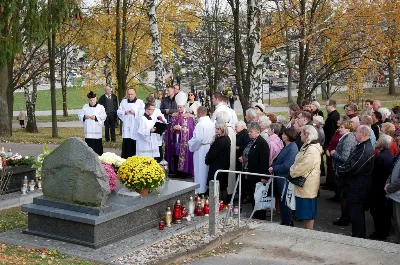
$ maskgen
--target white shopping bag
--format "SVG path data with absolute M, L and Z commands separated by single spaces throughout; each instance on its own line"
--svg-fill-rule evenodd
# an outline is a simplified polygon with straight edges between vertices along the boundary
M 270 196 L 268 196 L 268 191 L 271 184 L 272 179 L 270 179 L 264 187 L 263 182 L 259 182 L 256 184 L 254 196 L 255 204 L 253 211 L 250 217 L 251 219 L 254 213 L 254 212 L 260 210 L 275 209 L 275 198 Z
M 281 198 L 284 199 L 285 199 L 285 203 L 291 210 L 295 210 L 296 208 L 295 196 L 294 191 L 294 184 L 287 182 L 288 183 L 287 186 L 286 194 L 285 198 Z

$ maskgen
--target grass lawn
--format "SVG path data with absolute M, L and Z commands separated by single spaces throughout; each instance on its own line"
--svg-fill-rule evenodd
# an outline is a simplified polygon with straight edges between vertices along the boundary
M 10 137 L 5 137 L 1 140 L 8 141 L 16 143 L 23 143 L 46 144 L 61 144 L 65 140 L 71 137 L 80 137 L 84 140 L 84 135 L 83 128 L 75 127 L 69 128 L 58 128 L 58 132 L 59 136 L 58 138 L 52 138 L 52 128 L 39 128 L 39 133 L 35 134 L 28 133 L 23 129 L 13 129 L 13 135 Z M 103 133 L 103 146 L 111 148 L 121 148 L 122 144 L 122 139 L 119 135 L 119 129 L 116 130 L 117 138 L 117 142 L 105 142 L 104 137 L 104 130 Z
M 385 107 L 391 107 L 396 105 L 400 105 L 399 98 L 400 100 L 400 92 L 395 95 L 388 95 L 388 87 L 379 87 L 375 88 L 368 88 L 364 89 L 363 99 L 378 99 L 381 101 L 394 101 L 392 102 L 384 102 Z M 348 96 L 346 91 L 339 91 L 333 94 L 331 98 L 336 100 L 338 104 L 347 104 L 349 100 Z M 284 98 L 271 99 L 271 106 L 288 106 L 287 97 L 282 97 Z M 320 104 L 325 104 L 325 100 L 322 99 L 322 95 L 318 93 L 317 100 Z M 293 97 L 295 103 L 298 97 Z M 268 99 L 263 102 L 268 104 Z M 396 90 L 400 89 L 398 86 Z
M 74 121 L 78 121 L 78 115 L 76 114 L 68 114 L 70 115 L 65 117 L 62 115 L 57 115 L 57 121 L 60 122 Z M 36 116 L 36 121 L 39 122 L 52 122 L 52 116 L 50 115 L 46 116 Z M 14 118 L 13 121 L 13 123 L 19 124 L 19 121 Z M 28 120 L 25 120 L 25 126 L 27 121 Z
M 67 87 L 67 99 L 68 109 L 81 109 L 86 102 L 87 104 L 87 96 L 86 98 L 87 91 L 85 88 L 73 87 Z M 51 110 L 51 97 L 50 90 L 38 90 L 37 94 L 36 111 L 46 110 Z M 21 108 L 25 110 L 26 109 L 24 96 L 24 92 L 14 93 L 14 105 L 13 109 L 17 111 Z M 61 89 L 56 89 L 56 104 L 58 110 L 62 110 L 62 94 Z M 149 92 L 148 88 L 143 86 L 137 90 L 137 97 L 142 99 L 146 98 Z M 93 90 L 99 97 L 104 94 L 103 86 L 96 86 Z
M 0 233 L 17 228 L 27 226 L 27 220 L 28 222 L 27 214 L 21 211 L 20 207 L 16 207 L 14 208 L 6 209 L 0 211 Z
M 63 254 L 55 250 L 25 248 L 25 247 L 13 245 L 9 245 L 0 243 L 0 265 L 18 265 L 25 264 L 46 265 L 50 264 L 65 265 L 101 265 L 98 263 L 90 262 Z M 27 226 L 27 214 L 21 211 L 20 207 L 16 207 L 4 210 L 0 210 L 0 233 L 17 228 Z

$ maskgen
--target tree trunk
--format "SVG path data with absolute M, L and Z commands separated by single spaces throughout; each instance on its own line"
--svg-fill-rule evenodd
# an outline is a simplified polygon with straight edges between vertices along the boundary
M 234 24 L 234 40 L 235 54 L 234 58 L 235 66 L 235 77 L 236 83 L 239 99 L 241 103 L 243 112 L 244 117 L 246 111 L 249 106 L 249 87 L 246 87 L 244 83 L 245 83 L 244 57 L 240 35 L 241 37 L 240 27 L 240 0 L 230 0 L 228 2 L 231 8 L 233 16 Z
M 8 85 L 9 81 L 8 76 L 8 68 L 6 65 L 1 68 L 0 69 L 0 106 L 1 111 L 0 112 L 0 136 L 4 137 L 8 137 L 11 136 L 11 129 L 9 121 L 9 116 L 13 117 L 12 113 L 9 114 L 8 93 Z
M 158 28 L 157 17 L 156 9 L 154 0 L 146 0 L 147 11 L 149 18 L 150 30 L 150 34 L 152 42 L 152 47 L 153 61 L 155 69 L 155 82 L 154 84 L 157 91 L 164 89 L 163 66 L 162 58 L 161 41 L 160 36 Z
M 56 38 L 54 30 L 51 30 L 51 31 L 48 37 L 48 52 L 49 56 L 50 82 L 51 102 L 52 124 L 52 137 L 54 138 L 58 137 L 57 116 L 56 100 L 56 96 L 55 69 L 55 56 L 56 50 L 55 48 Z
M 122 37 L 121 58 L 121 62 L 122 80 L 122 84 L 125 91 L 127 87 L 127 73 L 128 75 L 127 68 L 127 58 L 128 42 L 126 33 L 127 31 L 127 22 L 128 24 L 127 17 L 127 9 L 128 1 L 130 0 L 123 0 L 122 13 Z
M 249 89 L 250 87 L 250 93 L 249 97 L 251 102 L 262 102 L 262 81 L 263 59 L 261 51 L 261 33 L 260 20 L 261 14 L 260 1 L 256 0 L 247 0 L 248 10 L 247 22 L 248 28 L 248 66 L 247 70 Z
M 393 48 L 390 49 L 388 64 L 389 80 L 389 93 L 390 95 L 394 95 L 396 92 L 395 84 L 394 69 L 394 63 L 396 60 Z
M 292 78 L 293 66 L 291 60 L 291 53 L 289 44 L 287 42 L 286 47 L 287 62 L 288 76 L 288 88 L 287 86 L 288 92 L 288 103 L 289 103 L 293 102 L 292 93 Z M 286 37 L 287 39 L 287 35 L 286 33 Z
M 7 101 L 8 105 L 9 121 L 9 126 L 11 134 L 12 136 L 12 132 L 13 114 L 14 94 L 13 79 L 13 74 L 14 60 L 15 56 L 12 56 L 12 57 L 8 63 L 8 84 Z
M 37 94 L 37 80 L 36 78 L 32 78 L 32 86 L 33 88 L 31 94 L 29 91 L 29 87 L 27 86 L 24 87 L 24 91 L 25 99 L 27 114 L 27 120 L 26 131 L 30 133 L 39 133 L 38 128 L 36 122 L 35 109 Z
M 309 50 L 308 47 L 308 43 L 306 39 L 306 0 L 302 0 L 300 3 L 300 29 L 299 52 L 299 76 L 300 74 L 299 83 L 299 87 L 298 92 L 297 103 L 300 107 L 305 98 L 307 86 L 306 82 L 307 74 Z
M 116 70 L 117 76 L 118 96 L 121 101 L 124 96 L 124 92 L 125 93 L 123 84 L 122 79 L 122 72 L 124 71 L 121 67 L 121 42 L 120 25 L 121 21 L 120 20 L 120 0 L 116 0 L 116 37 L 115 41 L 116 47 Z
M 68 116 L 67 97 L 67 93 L 66 78 L 65 74 L 66 66 L 67 55 L 64 47 L 61 51 L 60 54 L 61 60 L 60 65 L 61 65 L 60 69 L 61 73 L 61 85 L 63 104 L 63 116 Z

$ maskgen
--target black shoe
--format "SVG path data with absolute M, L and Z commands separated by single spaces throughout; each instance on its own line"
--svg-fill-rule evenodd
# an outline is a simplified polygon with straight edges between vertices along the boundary
M 281 221 L 281 225 L 289 226 L 294 227 L 294 226 L 293 222 L 286 223 L 282 222 Z
M 348 226 L 350 222 L 349 221 L 347 218 L 342 218 L 342 217 L 340 218 L 336 221 L 333 222 L 333 225 L 340 226 Z
M 332 187 L 329 185 L 325 185 L 320 187 L 322 188 L 320 189 L 325 190 L 331 190 Z
M 339 197 L 335 195 L 334 197 L 328 199 L 331 201 L 336 202 L 340 202 L 340 197 Z
M 370 239 L 377 240 L 382 240 L 382 241 L 386 240 L 386 236 L 384 236 L 380 235 L 375 232 L 374 232 L 370 234 L 369 237 Z

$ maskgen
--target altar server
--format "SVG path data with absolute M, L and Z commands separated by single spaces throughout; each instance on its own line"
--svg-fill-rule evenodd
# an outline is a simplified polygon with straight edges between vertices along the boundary
M 136 90 L 133 88 L 128 88 L 126 94 L 127 92 L 127 98 L 122 100 L 120 104 L 119 108 L 117 112 L 118 116 L 123 122 L 122 135 L 123 140 L 122 147 L 122 151 L 121 158 L 127 158 L 136 155 L 136 149 L 137 131 L 140 117 L 143 115 L 145 106 L 143 100 L 136 98 Z
M 200 187 L 195 191 L 199 194 L 205 193 L 207 190 L 207 180 L 209 167 L 205 163 L 205 157 L 209 150 L 211 142 L 212 142 L 215 135 L 215 126 L 207 114 L 207 108 L 203 106 L 197 107 L 197 112 L 198 122 L 194 129 L 193 136 L 188 143 L 190 152 L 194 152 L 193 158 L 194 170 L 194 182 L 200 184 Z
M 159 162 L 160 155 L 159 148 L 159 142 L 161 137 L 162 136 L 154 132 L 156 131 L 155 124 L 156 120 L 153 120 L 152 115 L 154 114 L 155 108 L 154 104 L 150 103 L 146 103 L 145 107 L 145 111 L 144 115 L 140 118 L 139 123 L 137 136 L 136 147 L 136 154 L 139 156 L 149 156 L 155 158 Z
M 97 103 L 96 93 L 95 95 L 92 90 L 87 95 L 89 103 L 84 105 L 81 111 L 78 115 L 79 120 L 84 123 L 84 129 L 85 141 L 88 145 L 90 147 L 99 155 L 103 155 L 102 133 L 102 129 L 105 121 L 107 117 L 107 115 L 103 106 Z

